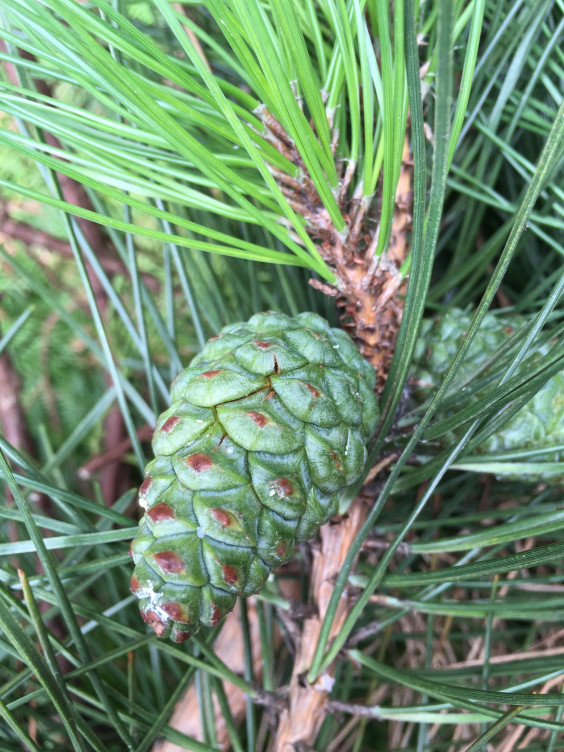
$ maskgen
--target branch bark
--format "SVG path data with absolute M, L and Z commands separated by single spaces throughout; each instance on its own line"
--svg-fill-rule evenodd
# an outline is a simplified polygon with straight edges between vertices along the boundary
M 292 752 L 300 746 L 313 744 L 325 716 L 327 701 L 334 683 L 335 664 L 331 665 L 317 680 L 313 685 L 306 682 L 305 677 L 311 665 L 323 622 L 332 593 L 334 582 L 343 564 L 349 549 L 366 519 L 368 507 L 358 496 L 346 514 L 322 527 L 320 532 L 321 542 L 314 550 L 310 600 L 317 608 L 317 614 L 305 620 L 297 650 L 290 685 L 289 709 L 281 714 L 277 735 L 271 747 L 271 752 Z M 334 639 L 342 627 L 350 609 L 350 592 L 344 591 L 331 625 L 330 640 Z
M 0 207 L 0 237 L 12 238 L 23 243 L 27 246 L 44 248 L 66 258 L 73 258 L 73 252 L 69 242 L 54 236 L 22 221 L 13 219 L 9 214 L 9 207 L 5 204 Z M 109 276 L 118 275 L 129 276 L 129 270 L 119 257 L 100 252 L 97 259 L 104 270 Z M 150 274 L 142 273 L 141 277 L 146 287 L 153 291 L 157 291 L 160 287 L 158 280 Z

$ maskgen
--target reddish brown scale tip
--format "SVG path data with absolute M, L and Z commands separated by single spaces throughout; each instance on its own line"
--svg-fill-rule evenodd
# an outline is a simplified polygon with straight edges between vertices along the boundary
M 202 453 L 197 453 L 192 455 L 186 459 L 186 463 L 197 473 L 208 470 L 212 467 L 213 463 L 210 457 Z
M 341 460 L 339 456 L 336 451 L 331 450 L 331 455 L 335 463 L 335 465 L 337 469 L 341 467 Z
M 306 383 L 305 385 L 306 387 L 312 395 L 315 398 L 319 397 L 319 392 L 311 385 Z
M 132 593 L 136 593 L 140 588 L 141 586 L 137 576 L 133 575 L 130 581 L 130 590 Z
M 216 626 L 220 621 L 222 617 L 221 611 L 214 602 L 210 603 L 212 611 L 211 622 L 212 626 Z
M 185 573 L 185 564 L 181 557 L 175 551 L 165 551 L 163 552 L 156 553 L 152 556 L 163 572 L 167 574 Z
M 190 623 L 188 619 L 184 608 L 177 602 L 171 602 L 167 603 L 161 604 L 161 608 L 175 620 L 175 621 L 185 623 Z
M 273 343 L 265 341 L 255 341 L 254 343 L 259 349 L 264 350 L 268 349 L 272 347 Z
M 222 568 L 225 581 L 228 584 L 234 584 L 238 579 L 238 573 L 235 568 L 225 564 Z
M 229 513 L 222 509 L 217 508 L 210 510 L 212 515 L 224 528 L 229 526 L 231 523 L 231 517 Z
M 141 616 L 145 623 L 147 623 L 154 631 L 158 637 L 162 637 L 166 631 L 167 625 L 165 622 L 161 621 L 157 614 L 149 609 L 145 611 L 143 609 L 141 612 Z
M 284 542 L 278 542 L 277 548 L 276 551 L 276 555 L 281 557 L 281 556 L 285 555 L 286 551 L 286 546 Z
M 139 493 L 140 496 L 144 496 L 147 492 L 153 480 L 151 476 L 147 476 L 144 480 L 140 488 Z
M 265 398 L 267 400 L 269 400 L 273 398 L 276 394 L 275 390 L 271 389 L 267 394 Z
M 285 496 L 290 496 L 293 492 L 293 488 L 291 484 L 287 478 L 279 478 L 275 483 L 276 487 L 282 491 Z
M 189 632 L 179 631 L 174 631 L 172 635 L 171 634 L 171 639 L 176 643 L 181 643 L 189 639 L 193 634 Z
M 512 326 L 508 325 L 504 328 L 504 333 L 508 335 L 512 334 L 514 332 L 514 328 Z
M 256 425 L 260 428 L 264 427 L 265 424 L 266 426 L 267 420 L 264 415 L 253 411 L 249 411 L 251 412 L 247 412 L 247 416 L 251 418 Z
M 128 553 L 131 558 L 133 558 L 133 552 L 132 548 L 133 544 L 133 539 L 130 543 Z
M 166 421 L 161 428 L 161 432 L 167 433 L 173 429 L 181 419 L 177 416 L 170 416 Z
M 160 503 L 150 509 L 147 514 L 153 522 L 158 522 L 167 520 L 172 519 L 176 519 L 173 511 L 169 505 L 165 503 Z
M 221 370 L 210 370 L 212 371 L 207 371 L 202 373 L 201 376 L 202 377 L 207 379 L 212 378 L 221 373 Z

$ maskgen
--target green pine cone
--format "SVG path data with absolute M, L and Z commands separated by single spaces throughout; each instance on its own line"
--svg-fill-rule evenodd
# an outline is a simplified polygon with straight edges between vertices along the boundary
M 196 632 L 201 625 L 214 626 L 233 608 L 238 595 L 245 597 L 260 590 L 271 571 L 289 560 L 297 542 L 309 540 L 337 510 L 340 493 L 360 477 L 366 460 L 366 443 L 374 431 L 378 415 L 374 372 L 344 331 L 332 328 L 317 314 L 304 313 L 294 318 L 274 313 L 255 314 L 248 322 L 226 326 L 176 378 L 172 386 L 172 406 L 158 418 L 153 444 L 155 459 L 146 466 L 146 477 L 140 489 L 140 503 L 146 510 L 131 548 L 135 566 L 130 589 L 139 597 L 142 617 L 161 636 L 180 642 Z
M 538 449 L 564 443 L 564 371 L 552 377 L 533 397 L 528 403 L 480 446 L 480 452 L 486 453 L 503 452 L 532 448 Z M 438 387 L 450 365 L 471 322 L 472 314 L 455 308 L 444 314 L 423 321 L 421 333 L 415 350 L 411 375 L 414 397 L 421 402 L 428 398 Z M 464 362 L 466 372 L 498 353 L 509 337 L 525 323 L 525 319 L 518 316 L 498 316 L 488 313 L 474 339 Z M 544 347 L 538 350 L 538 354 L 545 354 L 548 348 Z M 463 379 L 466 373 L 459 373 L 457 380 Z M 520 371 L 527 368 L 526 363 L 520 366 Z M 451 389 L 456 390 L 456 381 Z

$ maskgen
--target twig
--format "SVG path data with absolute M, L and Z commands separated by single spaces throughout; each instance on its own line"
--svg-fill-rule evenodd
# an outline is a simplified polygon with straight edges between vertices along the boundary
M 126 452 L 130 450 L 132 445 L 130 437 L 125 437 L 112 447 L 101 454 L 95 456 L 79 468 L 77 473 L 80 478 L 84 480 L 88 479 L 97 471 L 122 458 Z M 147 441 L 152 437 L 153 429 L 149 424 L 145 424 L 137 430 L 137 435 L 140 441 Z
M 24 452 L 32 457 L 36 455 L 36 447 L 27 425 L 20 398 L 21 390 L 21 379 L 13 367 L 8 352 L 4 351 L 0 355 L 0 427 L 5 438 L 14 448 Z M 35 492 L 30 495 L 30 499 L 39 511 L 46 517 L 54 517 L 54 509 L 51 501 L 48 496 L 42 493 Z M 66 633 L 61 617 L 56 615 L 48 621 L 47 626 L 56 637 L 61 640 L 65 639 Z M 64 656 L 58 656 L 57 660 L 61 673 L 67 673 L 72 667 Z M 51 606 L 45 601 L 40 601 L 39 608 L 41 613 L 45 613 Z M 14 523 L 10 523 L 10 536 L 12 540 L 17 540 L 16 531 Z M 42 565 L 37 557 L 35 566 L 37 574 L 44 574 Z M 50 535 L 50 530 L 44 530 L 45 537 Z M 6 489 L 6 502 L 10 497 Z
M 40 384 L 44 402 L 49 415 L 50 426 L 56 431 L 61 431 L 62 425 L 57 407 L 57 398 L 51 382 L 49 363 L 49 357 L 52 333 L 59 320 L 59 315 L 57 311 L 52 311 L 45 319 L 42 323 L 40 333 L 40 365 L 42 377 Z
M 33 454 L 34 446 L 26 423 L 24 413 L 19 398 L 21 391 L 21 379 L 14 369 L 8 351 L 3 351 L 0 355 L 0 383 L 3 387 L 0 391 L 0 423 L 5 438 L 11 445 L 29 454 Z
M 0 209 L 0 237 L 12 238 L 21 242 L 28 246 L 45 248 L 63 257 L 73 258 L 73 253 L 70 243 L 21 221 L 11 218 L 8 213 L 8 207 L 5 203 Z M 129 271 L 120 258 L 105 254 L 100 250 L 97 255 L 97 259 L 104 271 L 111 275 L 120 274 L 124 276 L 129 276 Z M 142 273 L 141 277 L 147 288 L 156 292 L 160 286 L 158 280 L 150 274 Z
M 362 185 L 356 185 L 352 197 L 348 195 L 356 166 L 354 162 L 348 162 L 341 180 L 338 201 L 347 225 L 344 233 L 337 232 L 330 216 L 312 182 L 306 177 L 296 190 L 287 178 L 282 178 L 276 170 L 272 170 L 292 208 L 307 220 L 306 231 L 317 245 L 324 259 L 334 270 L 340 282 L 335 287 L 310 279 L 311 285 L 336 299 L 337 306 L 341 309 L 341 322 L 356 342 L 362 354 L 374 367 L 378 378 L 377 391 L 382 392 L 393 355 L 403 311 L 403 301 L 407 283 L 399 271 L 407 255 L 407 240 L 411 219 L 411 179 L 413 168 L 408 139 L 406 135 L 395 199 L 395 207 L 388 247 L 382 256 L 375 256 L 379 233 L 379 203 L 362 196 Z M 264 106 L 259 106 L 255 111 L 267 130 L 264 137 L 307 176 L 303 160 L 282 126 Z M 343 168 L 343 160 L 337 166 Z
M 197 52 L 210 72 L 212 72 L 212 69 L 201 45 L 195 33 L 186 24 L 182 24 L 183 29 L 189 38 Z M 180 14 L 187 16 L 185 7 L 180 3 L 173 3 L 173 8 Z
M 327 703 L 327 709 L 331 712 L 345 713 L 358 716 L 374 719 L 381 718 L 377 707 L 371 707 L 359 704 L 348 703 L 332 700 Z
M 389 244 L 385 254 L 377 260 L 374 255 L 379 229 L 377 212 L 378 207 L 359 199 L 359 188 L 355 190 L 350 200 L 347 196 L 355 165 L 348 163 L 341 185 L 339 204 L 347 223 L 348 235 L 336 232 L 328 213 L 317 194 L 303 199 L 303 191 L 294 197 L 294 206 L 308 221 L 307 230 L 313 240 L 321 240 L 320 251 L 327 262 L 334 268 L 339 279 L 339 291 L 314 279 L 309 283 L 329 295 L 337 296 L 337 303 L 342 310 L 342 323 L 355 339 L 364 357 L 372 363 L 378 375 L 378 392 L 384 386 L 394 350 L 403 310 L 403 295 L 407 284 L 398 272 L 407 254 L 407 234 L 411 219 L 411 183 L 412 167 L 407 136 L 404 143 L 403 159 L 395 199 L 395 208 Z M 270 752 L 290 752 L 313 744 L 328 708 L 327 701 L 333 682 L 335 663 L 310 686 L 304 679 L 311 664 L 335 578 L 366 516 L 365 507 L 358 497 L 349 509 L 349 516 L 321 529 L 321 548 L 315 550 L 310 601 L 318 607 L 318 615 L 305 621 L 299 642 L 292 675 L 289 708 L 281 717 L 277 735 Z M 349 594 L 344 592 L 331 626 L 330 640 L 338 634 L 350 609 Z M 262 112 L 263 121 L 276 138 L 276 142 L 291 146 L 270 114 Z M 383 459 L 375 471 L 374 475 L 394 460 L 394 456 Z M 293 163 L 303 167 L 295 158 Z
M 272 747 L 272 752 L 293 752 L 301 744 L 309 745 L 313 743 L 325 716 L 327 699 L 334 683 L 335 665 L 330 666 L 313 685 L 307 684 L 303 678 L 311 664 L 333 588 L 334 581 L 342 567 L 345 558 L 366 517 L 368 507 L 357 497 L 344 517 L 321 528 L 321 546 L 314 549 L 314 559 L 312 575 L 312 592 L 310 600 L 317 605 L 318 614 L 304 622 L 291 679 L 289 707 L 281 716 L 277 735 Z M 334 639 L 342 627 L 350 608 L 349 595 L 346 590 L 339 603 L 331 626 L 330 640 Z
M 353 633 L 346 643 L 346 647 L 349 648 L 354 646 L 365 640 L 381 633 L 382 631 L 382 626 L 380 622 L 376 621 L 372 621 L 364 627 Z
M 69 243 L 50 234 L 23 222 L 12 219 L 9 215 L 8 205 L 5 203 L 1 206 L 0 213 L 0 234 L 5 237 L 14 239 L 20 241 L 29 246 L 37 246 L 48 249 L 64 256 L 72 256 L 72 250 Z
M 126 438 L 126 430 L 121 411 L 118 405 L 113 405 L 104 421 L 105 441 L 105 455 L 114 455 L 113 459 L 108 460 L 101 468 L 101 477 L 100 484 L 102 495 L 107 506 L 111 506 L 121 495 L 132 486 L 131 473 L 131 466 L 122 461 L 123 452 L 115 452 L 116 448 L 120 448 Z M 111 380 L 107 377 L 107 383 Z

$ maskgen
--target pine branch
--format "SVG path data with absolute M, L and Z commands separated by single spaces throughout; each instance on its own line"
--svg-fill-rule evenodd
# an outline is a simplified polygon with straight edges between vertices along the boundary
M 304 621 L 298 645 L 292 673 L 288 711 L 281 714 L 275 740 L 272 748 L 273 752 L 284 752 L 313 744 L 325 718 L 327 700 L 333 688 L 336 662 L 327 668 L 312 685 L 303 680 L 310 668 L 322 625 L 329 603 L 334 581 L 350 547 L 367 516 L 367 501 L 358 497 L 342 518 L 335 518 L 320 530 L 320 546 L 313 545 L 313 565 L 311 575 L 311 593 L 308 602 L 315 607 L 317 613 Z M 340 601 L 332 621 L 330 640 L 338 634 L 349 612 L 351 593 L 347 591 Z
M 361 182 L 349 197 L 349 190 L 354 173 L 350 162 L 345 169 L 343 162 L 338 166 L 343 171 L 338 204 L 346 224 L 345 232 L 337 230 L 314 185 L 309 177 L 301 155 L 281 126 L 267 110 L 261 109 L 259 114 L 267 130 L 267 140 L 299 169 L 299 178 L 293 178 L 272 170 L 293 209 L 305 219 L 307 233 L 317 245 L 323 258 L 336 273 L 337 283 L 331 286 L 315 278 L 309 281 L 313 287 L 334 298 L 340 311 L 342 325 L 357 343 L 362 354 L 373 366 L 378 376 L 378 392 L 383 390 L 394 351 L 402 314 L 406 284 L 406 276 L 402 269 L 409 252 L 408 240 L 413 200 L 411 189 L 412 168 L 408 136 L 404 138 L 403 157 L 395 197 L 395 207 L 389 243 L 386 252 L 380 256 L 375 256 L 379 239 L 380 191 L 371 197 L 364 196 Z M 339 132 L 335 129 L 331 139 L 338 145 Z

